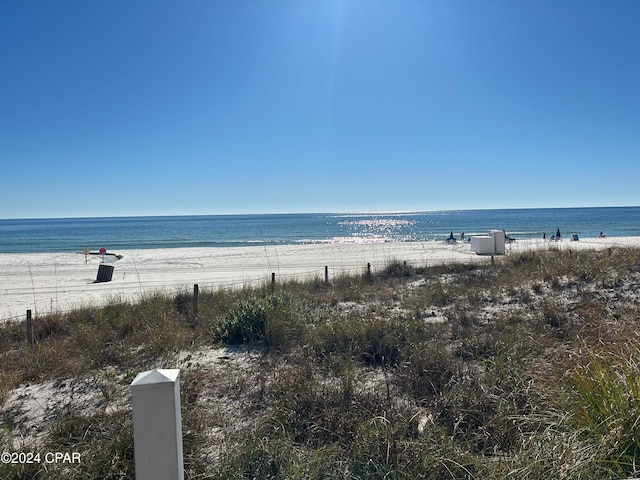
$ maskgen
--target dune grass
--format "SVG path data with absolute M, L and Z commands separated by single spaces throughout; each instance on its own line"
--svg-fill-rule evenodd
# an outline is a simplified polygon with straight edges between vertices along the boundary
M 186 479 L 332 478 L 533 479 L 541 478 L 624 479 L 640 474 L 640 358 L 638 332 L 640 300 L 640 252 L 634 248 L 609 251 L 554 251 L 525 253 L 496 259 L 495 264 L 452 264 L 426 268 L 395 261 L 371 275 L 340 276 L 326 286 L 323 279 L 282 283 L 238 290 L 200 291 L 198 317 L 194 316 L 189 291 L 170 296 L 152 295 L 135 304 L 117 301 L 105 308 L 85 308 L 69 314 L 38 317 L 35 322 L 36 346 L 27 346 L 22 323 L 0 326 L 0 402 L 5 405 L 16 387 L 89 378 L 98 391 L 99 407 L 71 405 L 51 413 L 33 445 L 25 445 L 19 413 L 5 411 L 0 440 L 8 452 L 29 449 L 82 452 L 83 462 L 79 465 L 0 465 L 0 478 L 106 479 L 134 477 L 131 414 L 126 388 L 139 371 L 160 367 L 183 369 L 181 385 Z M 201 351 L 229 348 L 233 358 L 194 369 L 187 360 Z

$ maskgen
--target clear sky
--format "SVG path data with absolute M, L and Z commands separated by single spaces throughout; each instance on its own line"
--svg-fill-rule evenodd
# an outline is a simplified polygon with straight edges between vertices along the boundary
M 98 1 L 2 0 L 0 10 L 0 218 L 247 213 L 390 211 L 489 208 L 640 205 L 640 0 L 173 0 Z

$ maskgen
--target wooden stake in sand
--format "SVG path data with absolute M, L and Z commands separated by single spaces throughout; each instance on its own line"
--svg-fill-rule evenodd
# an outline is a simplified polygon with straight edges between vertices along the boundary
M 26 316 L 27 341 L 29 345 L 33 346 L 35 343 L 34 341 L 33 328 L 32 311 L 27 309 Z
M 193 303 L 193 312 L 194 320 L 198 317 L 198 313 L 199 293 L 199 288 L 198 284 L 194 284 Z

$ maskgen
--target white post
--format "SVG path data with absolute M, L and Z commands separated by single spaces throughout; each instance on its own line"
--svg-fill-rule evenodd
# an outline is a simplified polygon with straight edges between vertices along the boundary
M 157 369 L 139 373 L 130 386 L 132 394 L 135 467 L 136 480 L 184 480 L 183 466 L 182 435 L 179 376 L 180 369 Z

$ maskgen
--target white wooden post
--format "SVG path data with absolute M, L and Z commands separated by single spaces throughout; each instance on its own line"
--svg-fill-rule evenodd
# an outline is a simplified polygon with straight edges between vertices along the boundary
M 157 369 L 139 373 L 130 386 L 132 394 L 135 467 L 135 480 L 184 480 L 179 373 L 180 369 Z

